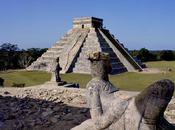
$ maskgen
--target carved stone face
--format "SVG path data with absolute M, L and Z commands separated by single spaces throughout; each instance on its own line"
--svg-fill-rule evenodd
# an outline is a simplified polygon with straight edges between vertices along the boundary
M 91 61 L 91 71 L 92 77 L 98 77 L 108 81 L 108 75 L 110 72 L 112 68 L 109 61 L 107 60 L 101 60 L 99 61 Z
M 95 53 L 90 53 L 88 57 L 89 57 L 88 59 L 90 60 L 91 64 L 91 73 L 93 78 L 96 77 L 100 78 L 107 81 L 109 80 L 108 78 L 108 74 L 111 72 L 112 68 L 110 63 L 110 59 L 109 54 L 100 52 L 93 52 Z

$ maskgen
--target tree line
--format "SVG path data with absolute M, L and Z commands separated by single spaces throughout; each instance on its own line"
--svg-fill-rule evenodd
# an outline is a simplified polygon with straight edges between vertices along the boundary
M 47 48 L 31 48 L 24 50 L 26 49 L 20 49 L 17 44 L 6 43 L 2 43 L 4 44 L 0 45 L 0 70 L 15 69 L 20 69 L 25 68 L 31 64 L 33 62 L 45 52 L 47 51 Z M 152 51 L 149 50 L 145 48 L 143 48 L 139 50 L 131 50 L 130 52 L 132 56 L 142 61 L 142 62 L 153 61 L 158 61 L 163 60 L 170 61 L 175 60 L 175 51 L 170 50 Z
M 152 51 L 145 48 L 141 48 L 140 50 L 134 50 L 130 51 L 131 55 L 136 58 L 142 61 L 142 62 L 153 61 L 163 61 L 161 60 L 167 61 L 171 61 L 175 60 L 175 51 L 169 50 L 162 50 Z
M 24 50 L 26 49 L 19 49 L 18 45 L 16 44 L 6 43 L 2 43 L 4 44 L 0 45 L 0 70 L 3 71 L 1 70 L 14 69 L 19 69 L 26 68 L 28 66 L 39 57 L 45 52 L 46 52 L 47 48 L 31 48 Z

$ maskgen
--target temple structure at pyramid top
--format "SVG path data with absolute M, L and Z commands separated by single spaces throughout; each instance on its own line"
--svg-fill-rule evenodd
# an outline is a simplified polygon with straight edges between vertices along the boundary
M 93 17 L 84 17 L 82 18 L 74 18 L 73 23 L 73 28 L 102 28 L 103 26 L 103 19 L 101 19 Z
M 142 67 L 141 63 L 139 63 L 132 57 L 124 46 L 116 39 L 114 37 L 110 32 L 110 31 L 104 28 L 103 27 L 103 19 L 92 17 L 83 17 L 81 18 L 75 18 L 73 21 L 73 27 L 58 41 L 40 57 L 26 69 L 31 70 L 54 71 L 56 65 L 55 60 L 59 57 L 60 61 L 60 65 L 62 69 L 61 73 L 90 73 L 90 63 L 87 56 L 89 53 L 96 52 L 104 52 L 109 53 L 111 62 L 112 68 L 111 74 L 115 74 L 124 72 L 129 71 L 141 71 Z

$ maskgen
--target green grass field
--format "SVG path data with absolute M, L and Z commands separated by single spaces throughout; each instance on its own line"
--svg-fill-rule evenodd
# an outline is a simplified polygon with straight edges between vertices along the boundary
M 10 87 L 14 83 L 20 84 L 21 83 L 25 83 L 25 86 L 30 86 L 42 84 L 47 81 L 50 80 L 51 76 L 51 74 L 46 72 L 30 71 L 10 71 L 6 72 L 0 72 L 0 78 L 1 76 L 4 80 L 5 79 L 4 87 L 5 86 Z
M 148 74 L 129 72 L 125 73 L 116 75 L 111 75 L 110 77 L 110 81 L 116 86 L 123 90 L 135 91 L 139 91 L 142 90 L 149 85 L 154 82 L 161 79 L 170 79 L 174 81 L 175 83 L 175 61 L 168 62 L 166 61 L 159 61 L 157 62 L 147 62 L 146 65 L 151 68 L 158 68 L 163 71 L 165 71 L 165 73 Z M 62 79 L 69 82 L 78 82 L 82 88 L 84 88 L 89 80 L 91 79 L 91 77 L 90 75 L 80 74 L 64 74 L 66 75 L 61 75 Z M 170 67 L 172 70 L 170 73 L 168 70 Z
M 175 61 L 168 62 L 166 61 L 161 61 L 157 62 L 147 62 L 146 65 L 151 68 L 158 68 L 161 70 L 165 71 L 164 73 L 148 74 L 139 73 L 129 72 L 121 74 L 115 75 L 111 75 L 110 78 L 111 82 L 122 90 L 138 91 L 142 90 L 150 84 L 158 80 L 163 79 L 170 79 L 174 81 L 175 83 Z M 30 72 L 22 71 L 12 71 L 10 72 L 0 72 L 0 77 L 4 78 L 5 80 L 5 86 L 11 86 L 13 82 L 14 83 L 25 83 L 26 85 L 27 86 L 38 85 L 50 80 L 51 74 L 45 72 L 29 71 Z M 68 82 L 72 82 L 79 83 L 81 87 L 81 88 L 85 88 L 85 87 L 87 83 L 91 78 L 91 76 L 90 75 L 82 74 L 62 74 L 61 77 L 64 80 Z M 169 68 L 173 69 L 171 70 L 173 71 L 168 71 Z

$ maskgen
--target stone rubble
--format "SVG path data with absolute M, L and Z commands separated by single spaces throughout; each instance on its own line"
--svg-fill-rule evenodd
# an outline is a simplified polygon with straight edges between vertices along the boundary
M 36 86 L 32 87 L 20 88 L 0 88 L 0 130 L 42 130 L 69 130 L 74 127 L 78 125 L 84 121 L 90 118 L 89 110 L 87 107 L 85 97 L 85 89 L 67 88 L 59 87 L 45 84 L 45 85 Z M 175 99 L 173 98 L 170 103 L 165 113 L 166 118 L 171 122 L 175 124 Z M 129 95 L 134 95 L 138 93 L 134 92 L 130 92 L 120 91 L 120 95 L 125 98 Z
M 64 130 L 68 130 L 74 126 L 79 124 L 83 121 L 89 118 L 89 111 L 86 107 L 86 103 L 83 90 L 66 89 L 55 87 L 49 87 L 51 86 L 44 87 L 40 87 L 20 88 L 4 88 L 0 89 L 0 105 L 1 103 L 0 112 L 0 130 L 42 130 L 40 129 L 49 130 L 57 130 L 61 129 Z

